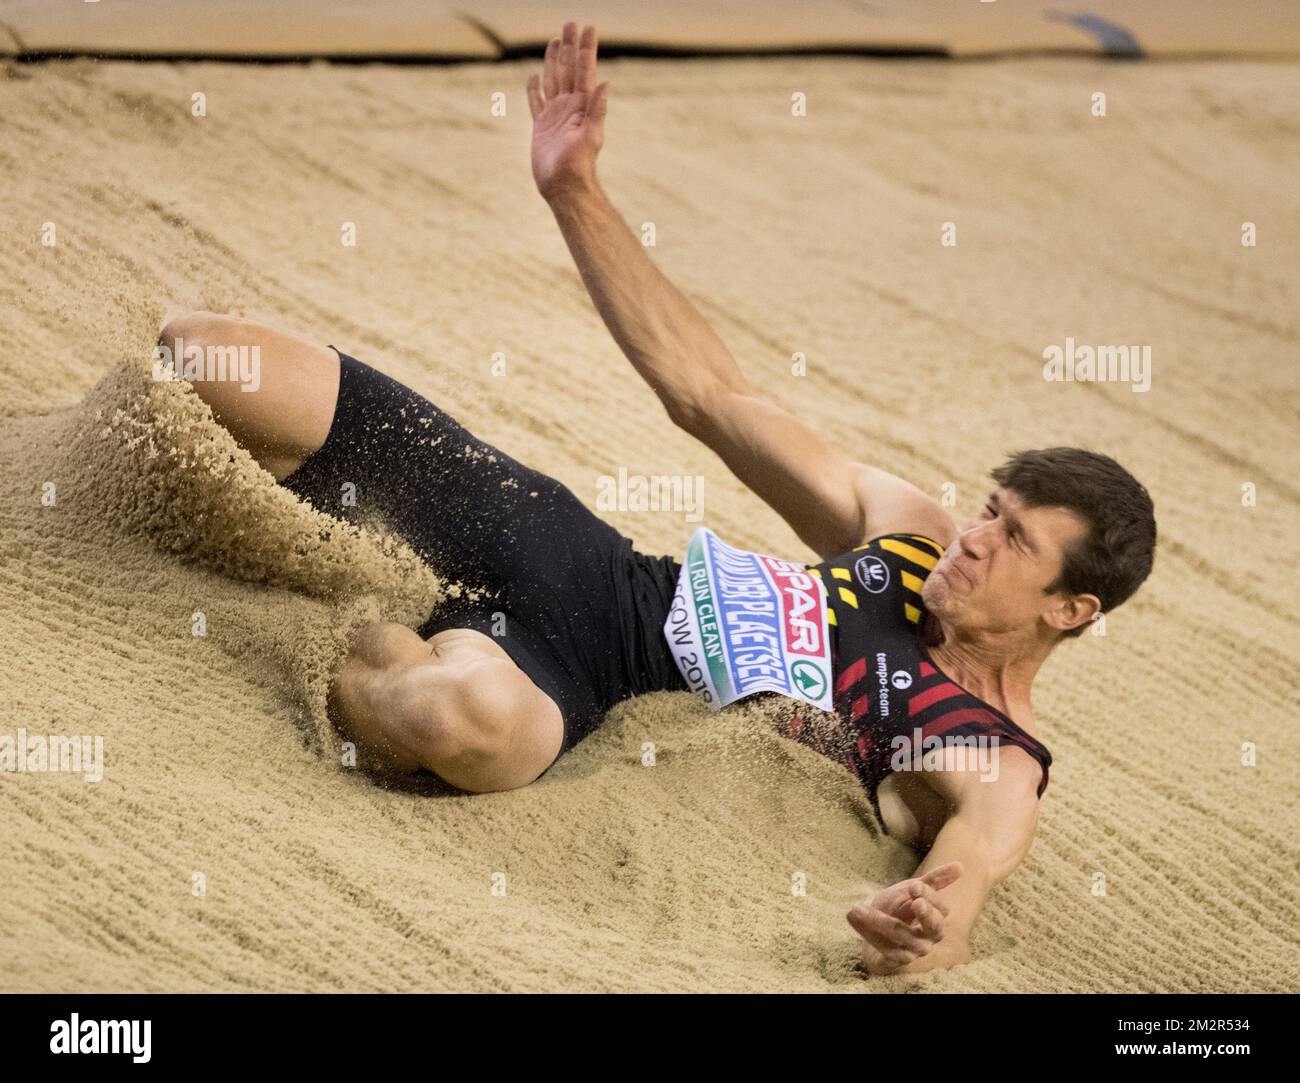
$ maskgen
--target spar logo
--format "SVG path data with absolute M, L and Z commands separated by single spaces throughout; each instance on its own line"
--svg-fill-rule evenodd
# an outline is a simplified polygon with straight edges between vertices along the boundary
M 827 685 L 827 678 L 821 667 L 807 660 L 796 660 L 790 668 L 790 676 L 794 686 L 798 688 L 803 694 L 811 699 L 819 699 L 824 695 Z
M 760 562 L 769 572 L 780 594 L 787 652 L 814 655 L 822 655 L 825 649 L 823 592 L 821 582 L 796 563 L 761 555 Z
M 855 570 L 859 583 L 870 593 L 877 594 L 885 590 L 889 583 L 889 566 L 880 558 L 871 554 L 865 554 L 858 559 L 855 566 Z

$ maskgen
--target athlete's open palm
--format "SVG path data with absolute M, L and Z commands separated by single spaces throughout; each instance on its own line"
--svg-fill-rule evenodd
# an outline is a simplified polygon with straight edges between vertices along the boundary
M 961 870 L 960 862 L 949 862 L 930 871 L 921 877 L 904 880 L 882 889 L 866 907 L 856 907 L 847 914 L 850 925 L 863 937 L 862 962 L 873 975 L 887 975 L 928 954 L 943 937 L 945 919 L 948 915 L 948 906 L 937 893 L 959 878 Z
M 584 27 L 579 41 L 576 23 L 568 22 L 564 25 L 562 38 L 550 40 L 546 49 L 542 76 L 531 75 L 526 86 L 534 124 L 531 152 L 533 174 L 541 194 L 548 199 L 570 187 L 580 187 L 594 181 L 596 157 L 603 143 L 603 128 L 607 107 L 609 83 L 596 84 L 597 35 L 594 26 Z

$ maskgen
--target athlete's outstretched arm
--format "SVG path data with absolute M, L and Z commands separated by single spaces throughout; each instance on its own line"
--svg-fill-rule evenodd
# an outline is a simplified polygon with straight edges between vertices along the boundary
M 862 962 L 875 975 L 908 974 L 952 967 L 970 961 L 970 933 L 992 887 L 1010 875 L 1030 849 L 1037 820 L 1038 803 L 1035 789 L 1038 767 L 1016 765 L 1005 783 L 986 784 L 977 779 L 962 787 L 960 803 L 941 829 L 913 877 L 882 889 L 870 902 L 847 912 L 848 922 L 863 939 Z
M 694 307 L 658 269 L 598 184 L 594 165 L 603 141 L 609 83 L 596 84 L 597 41 L 594 27 L 586 27 L 579 38 L 574 22 L 548 44 L 542 77 L 531 76 L 527 88 L 533 120 L 532 168 L 540 193 L 547 199 L 594 303 L 619 347 L 660 399 L 673 422 L 711 448 L 744 483 L 779 513 L 804 542 L 823 557 L 835 556 L 886 532 L 923 532 L 946 547 L 956 533 L 949 514 L 919 489 L 883 470 L 851 459 L 785 410 L 757 395 L 718 336 Z

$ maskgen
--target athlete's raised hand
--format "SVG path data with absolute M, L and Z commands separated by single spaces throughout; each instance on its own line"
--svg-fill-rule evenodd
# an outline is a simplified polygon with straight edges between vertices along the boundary
M 546 49 L 542 76 L 531 75 L 526 86 L 534 124 L 531 149 L 532 171 L 540 193 L 548 199 L 569 189 L 580 188 L 595 182 L 595 160 L 603 142 L 603 129 L 608 97 L 608 82 L 596 85 L 597 34 L 593 25 L 584 28 L 579 41 L 576 22 L 566 22 L 561 38 L 551 39 Z
M 961 876 L 960 862 L 949 862 L 929 871 L 923 876 L 900 881 L 881 890 L 868 905 L 854 908 L 847 913 L 848 922 L 863 938 L 862 961 L 871 974 L 884 976 L 893 973 L 930 953 L 943 938 L 945 920 L 949 912 L 948 905 L 936 894 Z

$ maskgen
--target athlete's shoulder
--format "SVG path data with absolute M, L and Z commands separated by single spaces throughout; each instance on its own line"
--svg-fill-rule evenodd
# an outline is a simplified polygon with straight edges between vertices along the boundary
M 936 561 L 944 552 L 944 546 L 934 538 L 926 534 L 910 532 L 890 532 L 873 537 L 854 551 L 875 548 L 897 553 L 901 550 L 906 555 L 916 556 L 907 552 L 909 548 L 922 551 L 927 560 Z
M 856 497 L 863 512 L 861 545 L 886 534 L 899 533 L 919 534 L 936 540 L 944 548 L 957 536 L 958 527 L 950 511 L 918 486 L 880 468 L 866 464 L 858 464 L 859 468 L 855 476 Z

